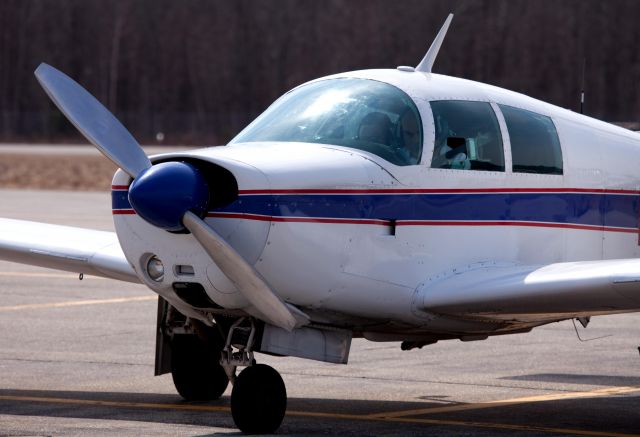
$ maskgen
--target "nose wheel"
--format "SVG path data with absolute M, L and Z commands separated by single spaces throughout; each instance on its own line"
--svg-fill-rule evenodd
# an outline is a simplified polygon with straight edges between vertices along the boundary
M 279 373 L 271 367 L 263 364 L 256 364 L 246 368 L 236 377 L 231 396 L 231 408 L 232 416 L 237 427 L 242 431 L 249 434 L 262 434 L 275 432 L 281 424 L 285 414 L 287 402 L 287 397 L 285 385 Z
M 249 434 L 262 434 L 275 432 L 281 424 L 286 411 L 287 397 L 285 385 L 279 373 L 270 366 L 262 364 L 256 364 L 252 351 L 256 330 L 253 320 L 242 318 L 232 325 L 228 332 L 226 344 L 222 351 L 220 363 L 233 385 L 231 396 L 231 413 L 237 427 L 243 432 Z M 239 374 L 235 377 L 236 367 L 246 366 Z

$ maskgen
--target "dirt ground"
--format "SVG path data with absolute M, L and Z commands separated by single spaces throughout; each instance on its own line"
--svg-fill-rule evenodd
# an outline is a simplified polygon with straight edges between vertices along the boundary
M 14 189 L 18 188 L 83 191 L 109 191 L 113 175 L 118 168 L 99 153 L 92 145 L 42 145 L 0 144 L 0 188 Z M 189 150 L 195 146 L 144 146 L 145 152 L 150 155 Z
M 54 155 L 50 156 L 38 154 L 2 153 L 0 157 L 0 188 L 17 188 L 92 191 L 110 191 L 111 182 L 116 166 L 102 156 L 64 155 Z

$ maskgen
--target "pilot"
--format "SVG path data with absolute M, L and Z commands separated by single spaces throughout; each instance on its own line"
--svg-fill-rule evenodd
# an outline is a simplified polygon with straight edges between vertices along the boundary
M 360 126 L 358 130 L 358 137 L 360 140 L 382 144 L 389 145 L 391 122 L 386 114 L 379 112 L 371 112 L 364 117 L 360 123 Z
M 417 119 L 415 115 L 412 111 L 408 110 L 401 116 L 400 124 L 402 144 L 401 154 L 406 157 L 406 161 L 411 164 L 418 164 L 420 157 L 420 137 L 419 139 L 420 131 Z

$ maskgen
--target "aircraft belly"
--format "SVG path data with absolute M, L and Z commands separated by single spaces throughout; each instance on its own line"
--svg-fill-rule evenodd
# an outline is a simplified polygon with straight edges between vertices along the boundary
M 622 296 L 634 302 L 638 305 L 640 305 L 640 280 L 634 279 L 620 279 L 614 283 L 613 287 L 616 292 Z

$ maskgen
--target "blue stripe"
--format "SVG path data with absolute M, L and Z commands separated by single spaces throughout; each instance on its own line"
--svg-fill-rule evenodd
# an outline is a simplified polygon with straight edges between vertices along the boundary
M 357 219 L 429 220 L 436 221 L 519 221 L 629 228 L 637 229 L 638 225 L 639 195 L 595 193 L 544 193 L 512 193 L 380 194 L 277 194 L 243 195 L 228 206 L 210 211 L 227 213 L 250 214 L 278 217 Z M 130 209 L 126 191 L 113 191 L 112 203 L 114 209 Z
M 112 190 L 112 209 L 131 209 L 131 205 L 128 199 L 128 191 L 124 190 Z

